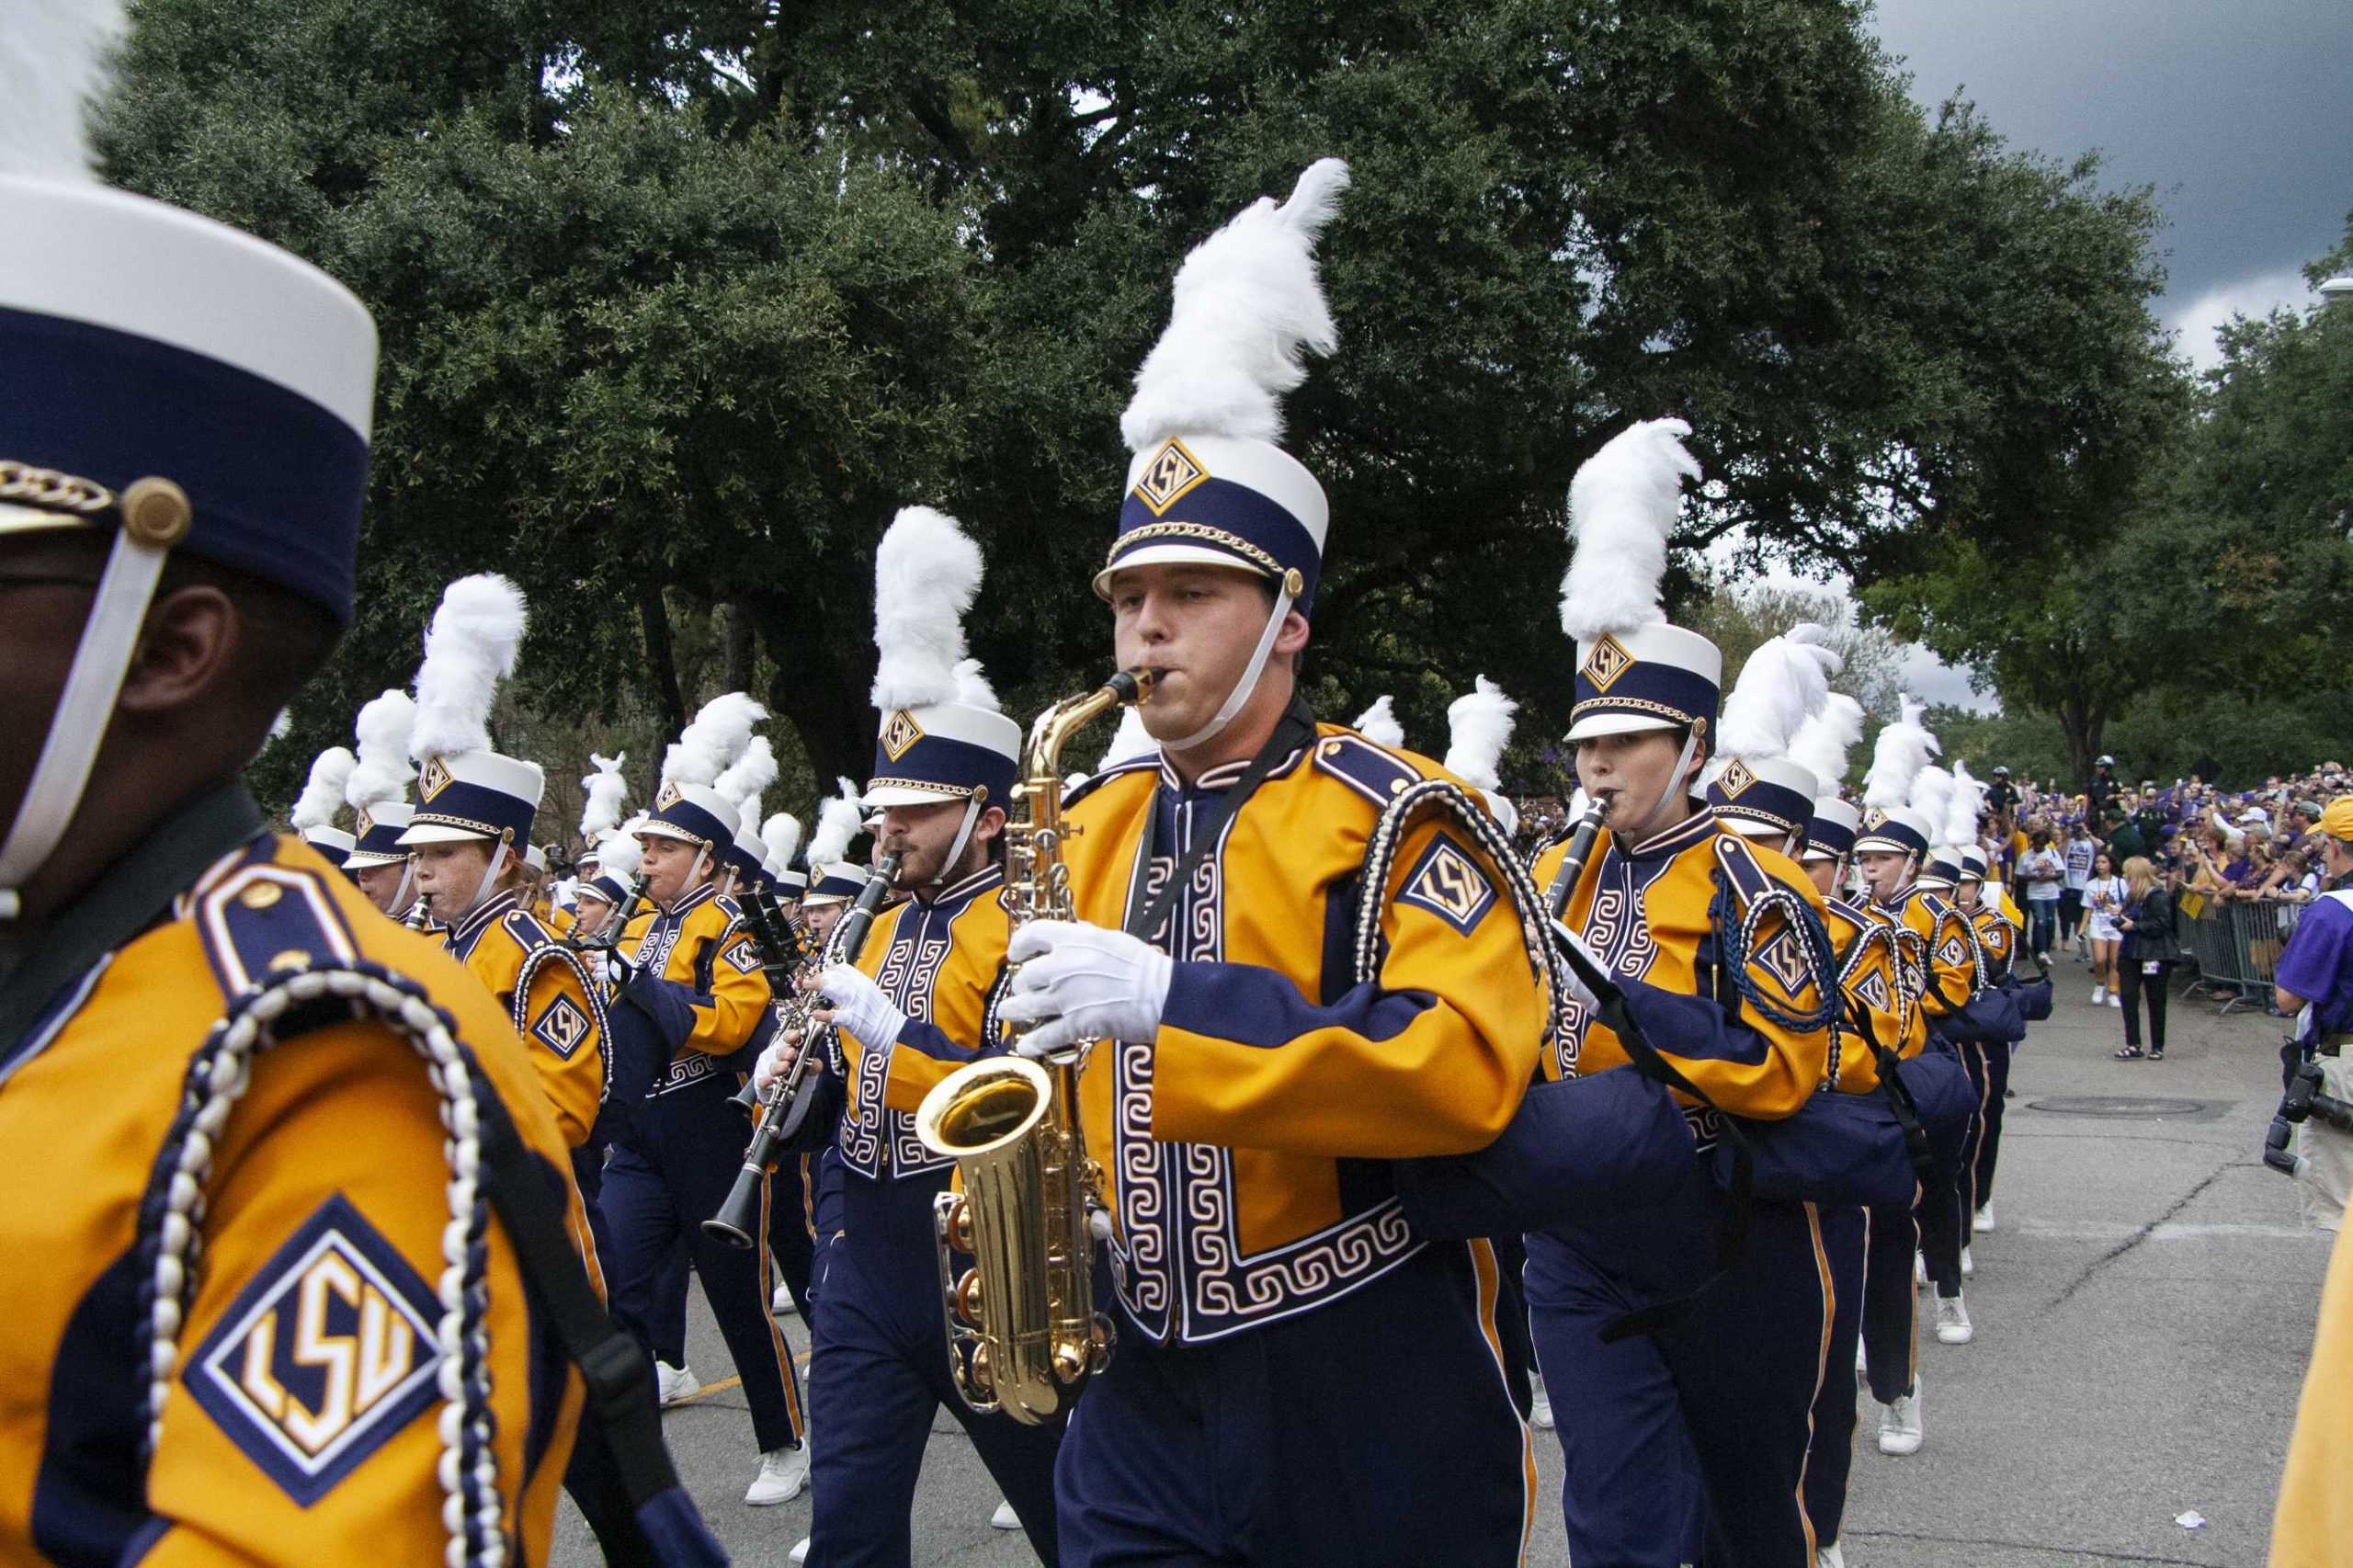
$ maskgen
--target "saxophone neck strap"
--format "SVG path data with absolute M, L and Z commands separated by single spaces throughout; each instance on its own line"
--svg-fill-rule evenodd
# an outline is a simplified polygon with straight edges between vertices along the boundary
M 1156 893 L 1145 902 L 1137 896 L 1147 882 L 1156 849 L 1158 813 L 1156 802 L 1144 818 L 1127 909 L 1126 931 L 1148 942 L 1169 916 L 1182 891 L 1248 800 L 1286 758 L 1315 740 L 1315 715 L 1303 698 L 1297 696 L 1237 781 L 1222 796 Z

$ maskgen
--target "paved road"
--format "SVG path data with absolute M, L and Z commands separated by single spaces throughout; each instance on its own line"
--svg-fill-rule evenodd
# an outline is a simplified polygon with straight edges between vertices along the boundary
M 2062 962 L 2060 1007 L 2019 1058 L 2006 1138 L 1995 1235 L 1977 1237 L 1969 1301 L 1980 1332 L 1971 1346 L 1923 1348 L 1927 1447 L 1910 1460 L 1879 1456 L 1867 1400 L 1844 1545 L 1851 1568 L 2034 1568 L 2113 1563 L 2244 1567 L 2264 1562 L 2273 1498 L 2314 1318 L 2328 1238 L 2301 1229 L 2296 1185 L 2260 1167 L 2260 1139 L 2277 1100 L 2276 1023 L 2177 998 L 2166 1062 L 2116 1062 L 2121 1014 L 2090 1007 L 2080 967 Z M 750 1510 L 739 1500 L 756 1466 L 741 1396 L 731 1388 L 668 1414 L 665 1432 L 696 1498 L 740 1563 L 776 1564 L 808 1528 L 809 1502 Z M 1019 1565 L 1032 1561 L 1021 1540 L 987 1528 L 997 1496 L 953 1421 L 937 1420 L 914 1521 L 917 1563 Z M 1531 1563 L 1564 1562 L 1556 1446 L 1540 1437 L 1543 1473 Z M 2196 1101 L 2178 1114 L 2094 1117 L 2048 1108 L 2069 1097 L 2118 1096 Z M 692 1303 L 690 1363 L 706 1381 L 729 1376 L 725 1352 L 698 1299 Z M 594 1545 L 566 1504 L 555 1563 L 594 1563 Z M 2194 1531 L 2174 1522 L 2193 1508 L 2209 1522 Z M 807 1342 L 798 1320 L 784 1320 L 797 1346 Z

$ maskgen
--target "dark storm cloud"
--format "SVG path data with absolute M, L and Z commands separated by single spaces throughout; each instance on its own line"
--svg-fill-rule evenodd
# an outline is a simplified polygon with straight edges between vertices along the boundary
M 1879 0 L 1877 30 L 1892 52 L 1904 57 L 1916 99 L 1930 107 L 1960 89 L 2013 142 L 2064 161 L 2097 147 L 2107 156 L 2104 184 L 2154 186 L 2171 222 L 2160 239 L 2169 277 L 2161 315 L 2185 328 L 2185 349 L 2204 350 L 2192 337 L 2234 307 L 2256 311 L 2305 292 L 2295 269 L 2337 244 L 2353 201 L 2353 4 L 2346 0 Z

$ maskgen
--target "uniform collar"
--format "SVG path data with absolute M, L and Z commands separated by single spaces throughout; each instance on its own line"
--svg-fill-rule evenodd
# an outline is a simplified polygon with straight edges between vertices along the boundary
M 1004 869 L 1001 864 L 990 862 L 980 869 L 940 890 L 927 900 L 917 895 L 915 902 L 926 908 L 954 908 L 1003 881 Z
M 169 914 L 175 897 L 191 886 L 215 861 L 249 845 L 266 833 L 262 816 L 241 781 L 233 780 L 191 794 L 157 823 L 147 836 L 120 858 L 73 903 L 48 923 L 40 946 L 0 971 L 0 1054 L 4 1054 L 60 990 L 107 954 L 122 947 Z
M 706 880 L 664 912 L 666 916 L 674 918 L 682 917 L 700 904 L 716 897 L 716 890 L 714 881 Z
M 1618 844 L 1620 853 L 1630 860 L 1648 860 L 1673 855 L 1715 836 L 1719 824 L 1710 812 L 1699 810 L 1684 822 L 1663 831 L 1637 844 Z
M 489 926 L 517 907 L 517 896 L 513 890 L 503 890 L 460 922 L 447 934 L 446 942 L 450 950 L 462 956 L 469 953 Z

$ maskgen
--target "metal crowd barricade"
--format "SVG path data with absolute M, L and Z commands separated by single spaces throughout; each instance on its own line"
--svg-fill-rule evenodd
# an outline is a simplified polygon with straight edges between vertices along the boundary
M 2302 903 L 2270 899 L 2248 901 L 2185 894 L 2179 902 L 2178 936 L 2198 965 L 2199 976 L 2189 991 L 2222 1002 L 2221 1013 L 2268 1006 L 2274 988 L 2279 958 L 2304 906 Z

